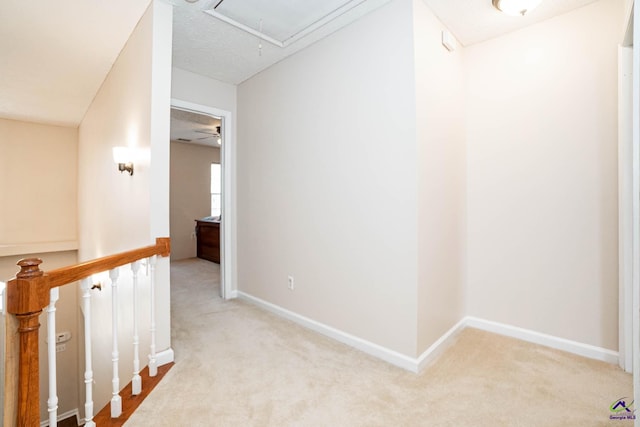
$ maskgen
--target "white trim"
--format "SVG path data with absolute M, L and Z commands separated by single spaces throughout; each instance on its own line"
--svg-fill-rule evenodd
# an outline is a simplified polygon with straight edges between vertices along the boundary
M 550 335 L 545 334 L 522 328 L 501 323 L 469 316 L 464 319 L 466 327 L 471 327 L 482 330 L 540 345 L 564 351 L 592 359 L 598 360 L 613 364 L 618 364 L 618 353 L 614 351 Z
M 7 256 L 58 252 L 76 250 L 78 249 L 78 242 L 74 240 L 72 241 L 42 242 L 11 244 L 6 244 L 0 245 L 0 256 Z
M 235 280 L 235 246 L 234 231 L 236 226 L 235 195 L 235 186 L 234 137 L 234 124 L 232 112 L 208 106 L 172 98 L 171 107 L 192 112 L 216 116 L 222 118 L 223 127 L 222 159 L 222 167 L 223 173 L 221 238 L 223 243 L 221 254 L 221 295 L 223 299 L 229 299 L 233 297 L 233 291 L 236 287 Z
M 2 316 L 6 315 L 6 302 L 5 304 L 6 299 L 5 297 L 6 283 L 2 281 L 0 281 L 0 313 Z
M 635 7 L 634 1 L 633 14 L 633 60 L 633 78 L 632 91 L 633 113 L 632 131 L 633 185 L 633 251 L 633 277 L 632 281 L 633 307 L 632 324 L 633 344 L 633 371 L 634 401 L 640 402 L 640 202 L 639 198 L 640 188 L 640 122 L 639 118 L 640 112 L 640 31 L 635 30 L 635 23 L 640 23 L 640 7 Z M 634 422 L 634 426 L 640 427 L 640 416 Z
M 624 47 L 633 47 L 633 41 L 634 19 L 634 1 L 630 1 L 627 5 L 624 15 L 623 27 L 622 34 L 622 41 L 621 45 Z
M 212 16 L 239 29 L 257 37 L 262 40 L 268 41 L 270 43 L 276 46 L 281 48 L 286 47 L 284 43 L 276 39 L 271 37 L 264 33 L 247 26 L 225 15 L 218 12 L 213 9 L 208 10 L 204 10 L 203 12 Z
M 417 372 L 421 372 L 424 368 L 434 361 L 453 343 L 453 339 L 466 327 L 466 318 L 463 318 L 437 340 L 424 352 L 416 359 L 417 368 Z
M 235 27 L 270 43 L 280 48 L 284 48 L 301 39 L 334 20 L 356 8 L 368 0 L 351 0 L 301 30 L 284 40 L 278 40 L 260 31 L 239 22 L 219 12 L 214 9 L 204 10 L 204 12 Z
M 632 355 L 633 345 L 632 324 L 633 302 L 633 186 L 633 101 L 632 97 L 633 89 L 633 48 L 618 46 L 618 191 L 619 275 L 619 342 L 618 346 L 620 358 L 619 363 L 620 367 L 627 372 L 632 372 L 633 359 Z
M 72 410 L 71 410 L 57 416 L 57 422 L 59 422 L 75 415 L 76 417 L 77 422 L 79 423 L 85 421 L 80 419 L 80 415 L 78 410 L 77 408 Z M 49 423 L 49 419 L 40 422 L 40 426 L 42 427 L 46 427 L 50 425 Z
M 174 352 L 172 348 L 170 348 L 156 353 L 156 358 L 157 366 L 161 366 L 174 362 Z
M 241 291 L 237 291 L 239 299 L 243 300 L 314 331 L 399 367 L 415 373 L 421 372 L 428 365 L 435 360 L 453 343 L 453 339 L 465 328 L 470 327 L 575 354 L 581 356 L 614 364 L 618 364 L 618 353 L 614 351 L 549 335 L 526 329 L 469 316 L 463 318 L 437 340 L 424 352 L 418 358 L 413 358 L 316 321 Z
M 321 334 L 329 337 L 394 365 L 413 372 L 418 372 L 418 364 L 417 359 L 410 357 L 334 328 L 288 310 L 281 307 L 240 291 L 237 292 L 239 298 L 255 305 L 275 314 Z

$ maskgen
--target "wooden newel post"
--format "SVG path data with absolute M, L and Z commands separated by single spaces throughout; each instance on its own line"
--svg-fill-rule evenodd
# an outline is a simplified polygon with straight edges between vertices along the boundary
M 47 277 L 39 268 L 43 260 L 32 258 L 20 260 L 18 264 L 22 270 L 7 285 L 7 312 L 15 316 L 18 322 L 19 357 L 17 404 L 17 425 L 27 427 L 40 426 L 39 404 L 40 400 L 39 391 L 39 362 L 38 333 L 40 325 L 38 317 L 49 302 L 50 290 Z

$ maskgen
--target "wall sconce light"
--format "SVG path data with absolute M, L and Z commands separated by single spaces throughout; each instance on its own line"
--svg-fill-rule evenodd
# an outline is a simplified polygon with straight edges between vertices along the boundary
M 540 4 L 542 0 L 492 0 L 493 6 L 504 13 L 511 15 L 518 16 L 518 15 L 523 16 L 532 10 Z
M 132 161 L 131 152 L 129 147 L 112 147 L 114 163 L 118 164 L 118 171 L 122 172 L 126 171 L 132 176 L 134 172 L 134 166 Z

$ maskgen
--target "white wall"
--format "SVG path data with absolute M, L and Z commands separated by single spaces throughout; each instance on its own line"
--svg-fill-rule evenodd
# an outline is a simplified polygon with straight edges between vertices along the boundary
M 412 356 L 418 355 L 466 313 L 606 348 L 616 348 L 617 221 L 616 216 L 616 56 L 623 3 L 607 0 L 478 45 L 448 53 L 440 45 L 440 23 L 421 0 L 394 2 L 250 79 L 238 86 L 238 234 L 239 290 L 357 336 Z M 235 87 L 174 68 L 172 97 L 229 110 L 236 108 Z M 295 277 L 296 290 L 286 290 L 286 275 Z
M 211 215 L 211 164 L 220 162 L 220 148 L 171 141 L 170 209 L 171 245 L 172 250 L 171 261 L 196 257 L 196 240 L 194 236 L 195 220 Z
M 398 0 L 383 7 L 242 83 L 238 88 L 238 284 L 239 290 L 369 341 L 410 356 L 416 354 L 417 208 L 416 139 L 411 0 Z M 287 287 L 287 275 L 294 276 L 296 289 L 291 292 Z
M 418 153 L 418 295 L 418 354 L 423 352 L 464 316 L 464 269 L 465 185 L 464 76 L 462 47 L 453 52 L 447 51 L 441 43 L 441 31 L 445 29 L 422 0 L 414 0 L 414 38 L 416 89 L 416 118 Z
M 237 106 L 237 86 L 223 82 L 174 67 L 172 71 L 172 79 L 171 96 L 176 99 L 229 111 L 235 115 Z
M 149 223 L 150 229 L 149 240 L 154 240 L 158 237 L 170 236 L 170 182 L 170 110 L 171 104 L 173 7 L 163 0 L 152 0 L 153 11 L 150 119 L 150 158 L 152 167 L 150 169 L 150 202 Z M 156 277 L 159 284 L 156 288 L 156 325 L 157 335 L 156 350 L 165 353 L 164 359 L 158 363 L 166 363 L 173 360 L 173 352 L 171 346 L 170 299 L 170 275 L 169 258 L 159 258 L 156 270 Z
M 155 0 L 138 24 L 88 110 L 79 128 L 79 197 L 80 259 L 86 260 L 155 243 L 155 237 L 169 236 L 169 137 L 171 28 L 172 10 L 170 5 Z M 111 339 L 109 325 L 111 287 L 104 286 L 102 292 L 93 292 L 94 310 L 94 371 L 96 382 L 94 401 L 98 411 L 110 398 Z M 130 380 L 132 372 L 130 306 L 131 296 L 130 278 L 120 282 L 119 290 L 122 298 L 120 332 L 121 388 Z M 157 345 L 159 351 L 170 348 L 168 260 L 160 260 L 157 273 L 156 311 L 158 336 Z M 112 159 L 111 148 L 120 145 L 128 145 L 136 150 L 134 176 L 120 173 Z M 148 345 L 148 320 L 149 286 L 143 283 L 140 295 L 144 316 L 140 322 L 141 364 L 147 364 Z
M 464 54 L 468 80 L 466 91 L 468 118 L 467 134 L 468 242 L 468 286 L 466 296 L 468 314 L 614 350 L 617 346 L 617 45 L 620 41 L 623 3 L 615 0 L 604 0 L 522 30 L 467 48 Z

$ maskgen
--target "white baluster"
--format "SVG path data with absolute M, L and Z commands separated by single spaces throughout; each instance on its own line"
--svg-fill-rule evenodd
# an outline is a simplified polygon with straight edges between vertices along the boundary
M 5 293 L 6 287 L 6 283 L 1 281 L 0 282 L 0 312 L 3 316 L 5 315 L 6 301 Z
M 92 397 L 93 375 L 92 367 L 91 314 L 91 299 L 90 290 L 92 286 L 92 282 L 91 278 L 86 278 L 81 281 L 82 297 L 82 305 L 84 317 L 85 349 L 85 371 L 84 376 L 86 400 L 85 401 L 85 427 L 96 427 L 93 417 L 93 402 Z
M 113 369 L 112 388 L 112 397 L 110 406 L 112 419 L 120 416 L 122 412 L 122 402 L 119 393 L 119 382 L 118 365 L 119 361 L 117 323 L 118 317 L 117 285 L 118 273 L 118 267 L 109 272 L 112 286 L 112 358 Z
M 134 354 L 133 365 L 132 394 L 137 395 L 141 393 L 141 386 L 142 388 L 141 378 L 139 374 L 140 370 L 139 351 L 138 319 L 138 300 L 137 296 L 138 274 L 141 262 L 137 261 L 130 264 L 133 274 L 133 348 Z
M 50 289 L 50 303 L 46 309 L 47 315 L 48 340 L 49 396 L 48 400 L 49 426 L 53 427 L 57 426 L 57 411 L 58 407 L 57 384 L 56 346 L 56 317 L 55 315 L 56 309 L 55 305 L 59 298 L 59 290 L 56 286 L 55 288 Z
M 150 332 L 151 336 L 150 341 L 150 347 L 149 362 L 148 366 L 149 370 L 149 376 L 153 377 L 157 375 L 156 346 L 156 335 L 155 312 L 155 267 L 157 259 L 157 255 L 154 255 L 148 259 L 150 270 Z

